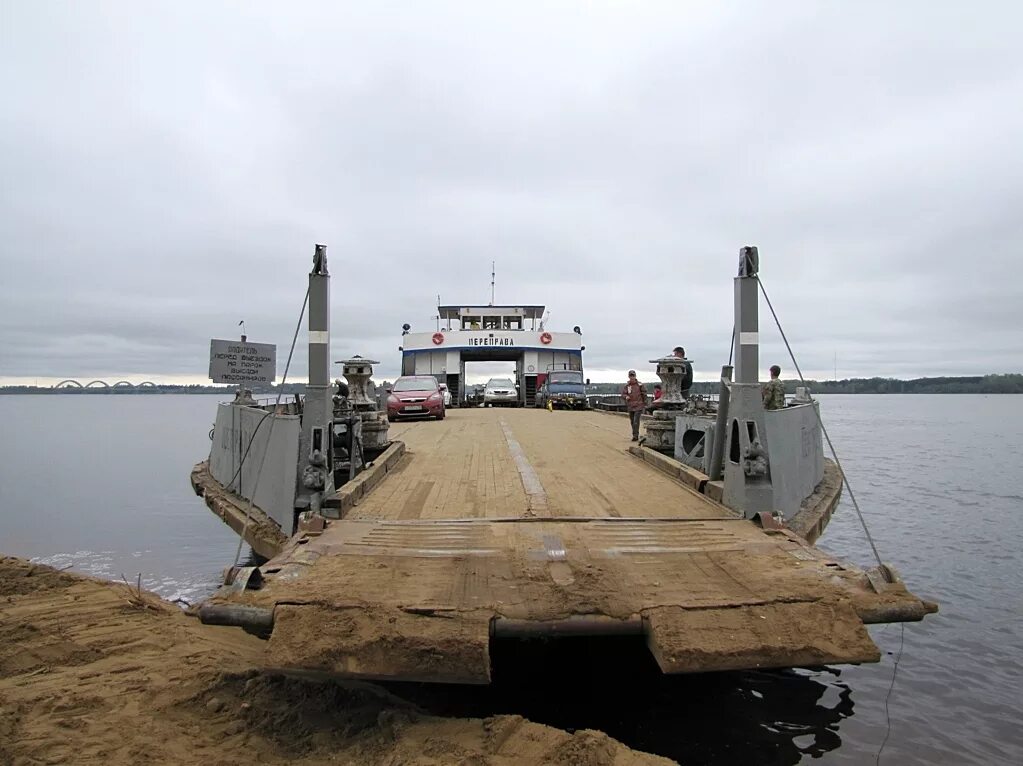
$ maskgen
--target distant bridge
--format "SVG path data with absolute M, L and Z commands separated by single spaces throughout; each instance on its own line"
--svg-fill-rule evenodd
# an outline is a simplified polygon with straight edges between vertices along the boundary
M 139 388 L 156 387 L 157 384 L 151 381 L 143 381 L 137 384 L 124 380 L 118 381 L 112 384 L 102 380 L 93 380 L 84 384 L 74 379 L 66 379 L 53 386 L 53 388 L 80 388 Z

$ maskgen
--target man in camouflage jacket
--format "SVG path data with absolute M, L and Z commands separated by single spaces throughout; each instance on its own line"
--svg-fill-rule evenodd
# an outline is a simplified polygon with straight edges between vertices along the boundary
M 774 365 L 770 369 L 771 380 L 764 385 L 762 391 L 764 408 L 767 410 L 781 409 L 785 407 L 785 392 L 784 385 L 779 378 L 781 369 L 778 365 Z

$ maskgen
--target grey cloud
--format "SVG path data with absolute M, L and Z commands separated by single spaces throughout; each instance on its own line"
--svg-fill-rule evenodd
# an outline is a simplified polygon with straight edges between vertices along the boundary
M 0 126 L 0 378 L 156 373 L 205 377 L 208 338 L 229 336 L 243 317 L 252 338 L 278 344 L 282 368 L 301 301 L 314 241 L 330 245 L 336 359 L 353 352 L 380 358 L 383 375 L 397 372 L 401 323 L 432 327 L 437 293 L 446 304 L 488 300 L 490 261 L 497 261 L 497 302 L 547 303 L 555 329 L 582 325 L 590 368 L 620 372 L 683 343 L 707 378 L 727 359 L 731 325 L 731 283 L 739 245 L 760 245 L 765 282 L 808 375 L 830 376 L 837 352 L 840 374 L 916 375 L 1020 370 L 1023 287 L 1012 271 L 1019 255 L 1023 68 L 1013 33 L 1023 13 L 1015 3 L 993 3 L 980 9 L 936 3 L 787 6 L 582 5 L 371 5 L 240 3 L 164 6 L 21 4 L 6 7 L 0 50 L 5 119 Z M 762 307 L 763 363 L 787 359 Z M 305 375 L 304 347 L 291 374 Z

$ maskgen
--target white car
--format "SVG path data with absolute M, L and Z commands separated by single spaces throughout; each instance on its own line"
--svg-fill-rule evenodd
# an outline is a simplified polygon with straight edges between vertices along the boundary
M 439 387 L 443 395 L 444 403 L 445 407 L 449 407 L 451 404 L 451 394 L 446 383 L 440 383 Z
M 518 393 L 514 383 L 511 379 L 501 378 L 492 378 L 486 385 L 484 391 L 484 404 L 489 407 L 494 406 L 518 406 Z

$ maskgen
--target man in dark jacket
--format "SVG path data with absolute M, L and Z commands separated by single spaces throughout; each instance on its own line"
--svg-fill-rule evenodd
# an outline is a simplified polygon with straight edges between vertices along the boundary
M 685 359 L 685 349 L 680 346 L 673 348 L 673 356 L 684 360 L 683 364 L 685 371 L 681 383 L 681 393 L 684 398 L 688 399 L 693 380 L 693 369 L 691 363 Z
M 632 427 L 632 441 L 638 441 L 641 418 L 647 402 L 647 393 L 645 387 L 637 380 L 635 370 L 630 370 L 628 374 L 629 378 L 620 395 L 625 401 Z

